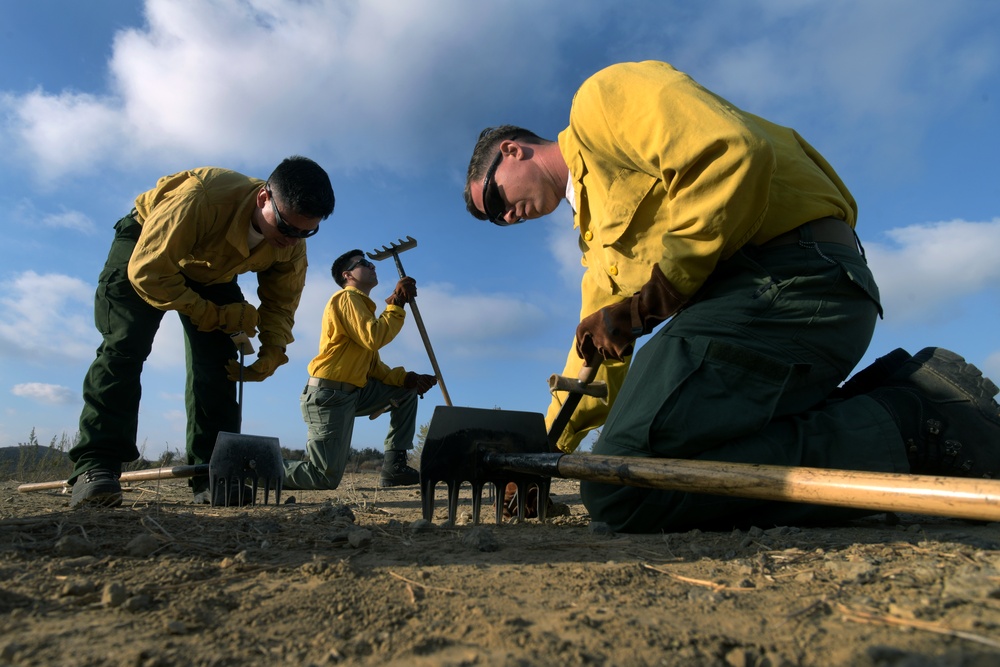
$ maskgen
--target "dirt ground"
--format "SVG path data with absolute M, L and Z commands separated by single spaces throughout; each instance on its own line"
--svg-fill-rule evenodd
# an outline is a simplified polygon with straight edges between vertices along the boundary
M 1000 525 L 886 514 L 839 528 L 762 527 L 733 533 L 699 532 L 644 536 L 609 534 L 591 525 L 574 481 L 553 480 L 553 496 L 561 516 L 496 526 L 490 509 L 479 526 L 469 524 L 470 503 L 463 499 L 456 525 L 448 525 L 444 486 L 437 487 L 434 522 L 423 522 L 418 488 L 376 489 L 374 474 L 348 475 L 337 492 L 284 492 L 281 503 L 246 508 L 194 506 L 184 480 L 145 482 L 127 491 L 123 508 L 69 511 L 66 496 L 53 492 L 18 493 L 16 480 L 0 483 L 0 665 L 429 665 L 442 666 L 491 665 L 718 665 L 723 666 L 856 665 L 860 666 L 1000 665 Z

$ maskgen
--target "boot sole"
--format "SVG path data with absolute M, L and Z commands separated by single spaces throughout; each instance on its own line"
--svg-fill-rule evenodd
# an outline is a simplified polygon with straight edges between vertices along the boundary
M 1000 390 L 995 383 L 983 375 L 977 367 L 967 362 L 962 356 L 942 348 L 926 348 L 912 357 L 911 361 L 904 364 L 904 368 L 912 363 L 918 367 L 906 378 L 937 401 L 967 400 L 976 404 L 986 417 L 1000 424 L 1000 408 L 993 398 Z

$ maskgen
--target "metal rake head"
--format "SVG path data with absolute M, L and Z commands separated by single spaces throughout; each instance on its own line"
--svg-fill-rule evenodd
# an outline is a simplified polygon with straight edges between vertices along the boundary
M 225 432 L 219 432 L 209 465 L 211 505 L 223 504 L 227 506 L 231 504 L 255 505 L 259 482 L 263 485 L 263 504 L 267 504 L 270 490 L 274 490 L 275 504 L 279 504 L 284 470 L 279 441 L 277 438 Z M 221 501 L 217 504 L 217 488 L 222 492 L 218 496 Z M 248 484 L 250 497 L 245 497 Z
M 401 238 L 397 243 L 393 243 L 388 246 L 383 245 L 381 251 L 376 248 L 373 252 L 366 253 L 369 258 L 377 261 L 392 257 L 400 253 L 413 248 L 417 246 L 417 242 L 412 236 L 407 236 L 405 242 Z
M 547 437 L 543 415 L 535 413 L 443 406 L 437 406 L 430 423 L 421 457 L 421 487 L 423 518 L 429 522 L 434 518 L 434 489 L 438 482 L 445 482 L 448 493 L 448 522 L 455 523 L 461 485 L 467 481 L 472 489 L 472 519 L 474 524 L 479 524 L 482 502 L 482 491 L 486 484 L 493 484 L 496 494 L 495 516 L 497 525 L 503 520 L 503 492 L 509 482 L 517 485 L 518 516 L 525 517 L 525 500 L 529 487 L 538 487 L 538 517 L 544 521 L 551 481 L 549 477 L 507 470 L 488 463 L 485 457 L 492 453 L 517 454 L 548 453 Z

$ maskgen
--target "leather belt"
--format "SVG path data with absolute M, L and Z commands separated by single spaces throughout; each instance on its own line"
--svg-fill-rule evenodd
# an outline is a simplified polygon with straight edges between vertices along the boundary
M 813 242 L 828 243 L 835 243 L 851 247 L 857 250 L 857 241 L 853 230 L 845 221 L 835 218 L 827 217 L 805 223 L 801 226 L 779 235 L 759 246 L 763 248 L 795 244 L 802 240 L 802 232 L 804 227 L 808 227 L 811 232 Z
M 335 390 L 347 393 L 351 393 L 357 390 L 357 386 L 347 383 L 337 381 L 333 381 L 315 377 L 310 377 L 307 381 L 307 385 L 327 389 Z

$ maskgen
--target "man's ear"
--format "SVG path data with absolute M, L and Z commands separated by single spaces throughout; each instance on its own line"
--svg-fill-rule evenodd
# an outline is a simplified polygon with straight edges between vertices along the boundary
M 531 145 L 522 144 L 514 140 L 505 140 L 500 143 L 499 149 L 504 156 L 513 156 L 518 160 L 529 159 L 532 155 Z
M 256 204 L 258 208 L 263 209 L 267 203 L 267 194 L 264 186 L 261 186 L 258 191 L 256 197 Z

